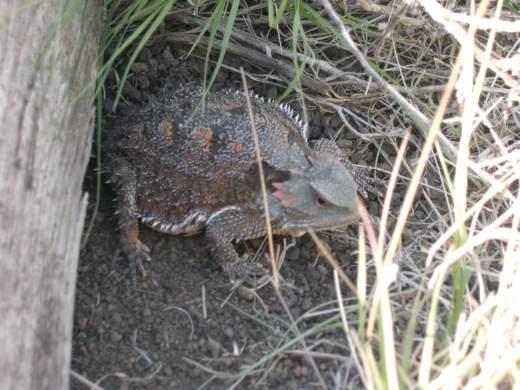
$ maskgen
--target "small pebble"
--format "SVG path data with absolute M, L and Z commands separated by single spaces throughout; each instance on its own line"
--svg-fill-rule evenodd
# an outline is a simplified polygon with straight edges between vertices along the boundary
M 172 53 L 171 52 L 170 46 L 167 46 L 165 50 L 163 51 L 162 56 L 163 58 L 166 62 L 171 64 L 174 63 L 175 59 Z
M 286 379 L 288 376 L 288 367 L 285 365 L 287 364 L 282 364 L 277 367 L 276 371 L 280 379 Z
M 167 68 L 166 64 L 162 63 L 159 63 L 158 68 L 158 72 L 159 70 L 160 74 L 166 74 L 168 72 L 168 68 Z
M 336 141 L 336 144 L 341 148 L 347 149 L 352 147 L 353 146 L 353 142 L 350 140 L 343 138 L 341 138 Z M 352 151 L 350 150 L 343 150 L 350 156 L 352 153 Z
M 112 342 L 119 342 L 124 337 L 121 334 L 115 331 L 114 330 L 111 334 L 111 338 Z
M 248 301 L 252 301 L 254 298 L 254 293 L 249 288 L 242 286 L 240 286 L 237 292 L 240 297 Z
M 321 275 L 327 275 L 328 273 L 328 268 L 326 267 L 322 264 L 319 264 L 318 263 L 317 268 Z
M 93 353 L 93 352 L 98 350 L 98 346 L 97 342 L 93 340 L 88 340 L 87 343 L 86 347 L 89 353 Z
M 228 73 L 224 72 L 219 72 L 216 77 L 215 83 L 216 82 L 221 83 L 225 83 L 228 77 Z
M 321 279 L 321 275 L 317 269 L 316 266 L 315 268 L 310 262 L 305 273 L 308 278 L 308 279 L 316 281 L 320 279 Z
M 353 153 L 350 157 L 351 161 L 356 164 L 360 163 L 361 158 L 362 160 L 362 155 L 360 153 L 356 152 L 357 153 Z
M 103 105 L 103 110 L 108 113 L 112 113 L 114 110 L 113 111 L 114 105 L 114 100 L 109 97 L 107 97 L 104 102 Z
M 216 358 L 217 357 L 219 356 L 221 350 L 223 350 L 223 348 L 221 344 L 217 341 L 209 337 L 206 344 L 208 349 L 212 356 Z
M 336 130 L 338 130 L 343 124 L 342 119 L 335 115 L 331 117 L 329 122 L 329 126 Z
M 302 306 L 305 311 L 306 311 L 310 310 L 313 306 L 313 304 L 312 300 L 307 298 L 308 299 L 304 299 L 303 303 L 302 301 Z
M 86 340 L 88 336 L 86 332 L 82 331 L 80 331 L 79 333 L 78 331 L 76 338 L 79 340 Z
M 221 362 L 225 367 L 230 368 L 232 365 L 234 360 L 231 357 L 221 358 Z
M 369 214 L 374 215 L 379 215 L 380 203 L 379 205 L 378 201 L 373 200 L 375 201 L 370 200 L 368 204 L 368 208 Z
M 157 60 L 153 58 L 148 62 L 148 63 L 150 67 L 150 71 L 151 73 L 150 77 L 155 78 L 157 78 L 157 76 L 153 77 L 155 71 L 156 73 L 158 69 L 158 64 L 159 64 Z
M 382 147 L 382 151 L 386 153 L 388 156 L 392 157 L 396 155 L 396 151 L 394 146 L 393 145 L 389 143 L 385 143 Z
M 351 131 L 345 131 L 343 137 L 350 140 L 359 141 L 359 137 L 354 133 Z
M 88 324 L 88 318 L 84 317 L 78 321 L 78 328 L 82 330 L 86 329 L 86 328 Z
M 383 170 L 390 172 L 392 171 L 393 167 L 394 166 L 390 165 L 387 161 L 385 161 L 381 163 L 379 167 Z
M 149 89 L 151 85 L 151 84 L 150 80 L 146 77 L 143 77 L 139 79 L 139 88 L 144 89 Z
M 128 82 L 126 82 L 124 87 L 123 90 L 124 94 L 131 98 L 132 99 L 137 101 L 141 101 L 142 99 L 142 95 L 133 85 Z
M 112 318 L 112 322 L 115 324 L 120 324 L 122 321 L 122 317 L 120 313 L 117 312 L 113 314 Z
M 301 252 L 299 246 L 294 246 L 288 250 L 287 253 L 287 258 L 290 260 L 299 260 L 301 256 Z
M 145 73 L 149 71 L 149 66 L 147 63 L 143 62 L 134 62 L 131 66 L 131 70 L 136 73 L 140 73 L 144 72 Z
M 139 53 L 137 59 L 141 62 L 148 62 L 152 57 L 152 53 L 147 47 L 143 47 Z
M 416 219 L 420 221 L 423 221 L 426 217 L 426 216 L 423 210 L 415 210 L 414 214 Z
M 100 223 L 101 222 L 105 219 L 105 214 L 103 212 L 99 211 L 98 212 L 96 216 L 96 222 Z
M 201 373 L 200 369 L 196 368 L 193 368 L 190 372 L 189 370 L 189 375 L 193 378 L 198 378 L 201 374 Z

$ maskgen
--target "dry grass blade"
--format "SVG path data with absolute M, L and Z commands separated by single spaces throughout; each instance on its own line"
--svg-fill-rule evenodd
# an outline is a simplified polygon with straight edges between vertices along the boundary
M 335 272 L 337 272 L 343 282 L 347 286 L 356 294 L 357 290 L 354 283 L 350 279 L 341 268 L 338 263 L 333 257 L 314 231 L 308 229 L 308 233 L 311 237 L 315 243 L 320 253 L 333 268 Z
M 272 264 L 273 282 L 275 289 L 279 290 L 279 285 L 278 268 L 276 264 L 276 260 L 273 239 L 273 234 L 269 212 L 269 208 L 266 184 L 265 179 L 262 162 L 261 152 L 260 150 L 254 115 L 252 109 L 249 91 L 245 74 L 241 67 L 241 73 L 243 86 L 251 125 L 251 131 L 254 141 L 257 163 L 259 171 L 259 175 L 261 186 L 266 228 L 267 230 L 268 246 Z
M 494 30 L 502 32 L 511 33 L 520 32 L 520 21 L 515 21 L 499 20 L 495 18 L 486 18 L 479 16 L 463 14 L 450 11 L 434 0 L 420 0 L 418 1 L 433 18 L 443 24 L 447 21 L 454 21 L 470 25 L 477 29 L 490 30 Z
M 371 65 L 352 39 L 350 35 L 341 20 L 328 0 L 321 0 L 322 3 L 330 17 L 336 24 L 346 45 L 354 54 L 367 73 L 372 77 L 392 95 L 396 100 L 408 113 L 417 126 L 425 131 L 427 128 L 430 122 L 426 116 L 410 103 L 391 85 L 385 80 L 373 69 Z
M 352 352 L 353 358 L 360 374 L 363 383 L 366 389 L 368 387 L 368 380 L 365 375 L 364 371 L 358 356 L 355 345 L 352 339 L 344 305 L 343 302 L 343 297 L 341 291 L 339 278 L 338 273 L 335 268 L 334 273 L 334 280 L 335 288 L 337 296 L 337 300 L 339 307 L 340 316 L 342 321 L 346 339 Z

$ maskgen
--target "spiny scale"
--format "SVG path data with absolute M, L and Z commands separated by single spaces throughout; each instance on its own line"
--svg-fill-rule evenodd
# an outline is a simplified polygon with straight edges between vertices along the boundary
M 280 103 L 278 106 L 288 117 L 290 119 L 302 130 L 304 129 L 304 123 L 302 119 L 300 119 L 299 114 L 296 114 L 294 110 L 286 103 Z M 249 91 L 250 96 L 254 98 L 258 101 L 262 103 L 266 102 L 270 104 L 274 104 L 274 98 L 265 98 L 257 93 L 253 90 Z M 241 91 L 236 91 L 237 95 Z

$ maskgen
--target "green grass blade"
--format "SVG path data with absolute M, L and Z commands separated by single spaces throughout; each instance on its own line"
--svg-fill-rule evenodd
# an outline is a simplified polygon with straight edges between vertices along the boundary
M 270 28 L 274 28 L 274 7 L 273 0 L 267 0 L 267 5 L 268 19 L 268 23 L 270 27 Z
M 280 21 L 284 14 L 288 4 L 288 0 L 282 0 L 278 9 L 278 11 L 272 23 L 272 26 L 270 23 L 270 27 L 273 28 L 278 29 L 278 24 L 279 26 Z
M 204 92 L 203 99 L 204 100 L 206 93 L 209 88 L 206 87 L 207 83 L 209 62 L 214 42 L 215 42 L 217 32 L 219 27 L 227 5 L 227 0 L 220 0 L 215 10 L 211 16 L 211 18 L 208 24 L 210 24 L 210 35 L 208 41 L 208 45 L 205 58 L 204 69 L 203 84 L 202 82 Z M 221 51 L 224 47 L 222 45 Z
M 233 0 L 232 6 L 228 16 L 227 21 L 222 40 L 222 44 L 216 64 L 209 82 L 205 88 L 205 90 L 209 90 L 214 81 L 223 62 L 224 57 L 227 49 L 237 14 L 240 2 L 240 0 Z
M 151 25 L 149 27 L 143 35 L 138 44 L 135 48 L 129 60 L 122 77 L 122 81 L 119 85 L 114 103 L 115 108 L 121 96 L 122 90 L 127 77 L 131 66 L 139 53 L 144 46 L 149 40 L 150 36 L 155 32 L 162 22 L 173 6 L 177 0 L 171 0 L 163 4 L 162 8 L 161 8 L 152 14 L 147 19 L 147 25 Z M 132 35 L 135 36 L 135 33 Z

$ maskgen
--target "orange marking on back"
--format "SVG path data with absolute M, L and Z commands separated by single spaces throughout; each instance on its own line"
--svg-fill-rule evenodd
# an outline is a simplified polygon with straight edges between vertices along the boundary
M 242 150 L 243 146 L 241 143 L 231 143 L 230 145 L 232 150 L 236 152 L 240 152 Z
M 264 116 L 262 115 L 255 115 L 254 119 L 255 121 L 255 125 L 258 126 L 262 126 L 266 125 L 266 120 Z
M 165 135 L 166 141 L 168 144 L 172 144 L 173 140 L 173 123 L 167 120 L 164 120 L 160 122 L 159 126 L 159 130 Z
M 209 152 L 209 147 L 211 142 L 213 138 L 213 132 L 211 128 L 196 128 L 193 133 L 195 137 L 196 138 L 202 140 L 203 140 L 203 147 L 206 152 Z

